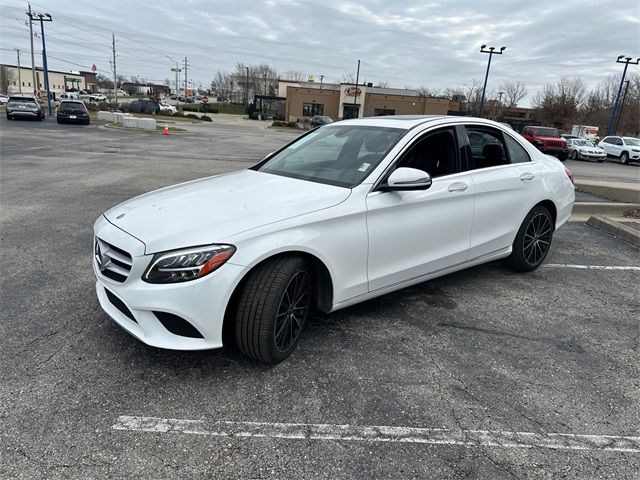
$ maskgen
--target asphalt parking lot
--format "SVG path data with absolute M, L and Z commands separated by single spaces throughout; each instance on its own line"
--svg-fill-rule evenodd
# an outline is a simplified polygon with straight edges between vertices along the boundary
M 57 124 L 50 117 L 43 122 L 8 122 L 0 116 L 1 173 L 0 254 L 2 265 L 0 352 L 0 478 L 306 479 L 451 478 L 637 478 L 640 470 L 639 249 L 578 222 L 559 229 L 545 266 L 529 274 L 514 274 L 497 262 L 450 275 L 327 315 L 315 314 L 296 352 L 285 362 L 271 368 L 246 359 L 232 347 L 212 352 L 172 352 L 147 347 L 123 331 L 98 308 L 91 265 L 92 224 L 97 216 L 116 203 L 158 187 L 248 166 L 296 135 L 292 132 L 266 129 L 264 123 L 224 120 L 164 138 L 161 134 Z M 638 168 L 601 164 L 624 169 Z

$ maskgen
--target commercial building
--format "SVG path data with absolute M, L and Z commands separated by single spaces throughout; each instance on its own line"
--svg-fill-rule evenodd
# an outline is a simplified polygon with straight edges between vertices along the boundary
M 1 64 L 0 67 L 0 90 L 6 94 L 19 93 L 32 94 L 39 91 L 42 92 L 46 91 L 43 68 L 35 67 L 36 81 L 34 86 L 33 76 L 31 67 L 22 66 L 19 68 L 14 65 Z M 75 71 L 67 72 L 52 70 L 48 70 L 49 87 L 51 92 L 59 94 L 69 90 L 78 90 L 97 91 L 96 73 L 92 72 Z
M 421 96 L 416 90 L 376 87 L 370 84 L 356 86 L 352 84 L 319 84 L 312 82 L 279 82 L 279 96 L 286 98 L 285 119 L 289 121 L 303 121 L 315 115 L 325 115 L 335 119 L 344 119 L 385 115 L 421 115 L 425 114 L 444 115 L 460 115 L 460 102 L 446 98 Z

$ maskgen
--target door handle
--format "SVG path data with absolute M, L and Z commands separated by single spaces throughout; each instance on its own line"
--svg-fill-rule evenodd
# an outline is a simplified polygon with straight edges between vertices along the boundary
M 462 192 L 467 190 L 468 186 L 466 183 L 460 182 L 455 182 L 448 186 L 448 191 L 451 192 Z
M 524 173 L 520 176 L 520 180 L 523 181 L 530 181 L 534 179 L 535 177 L 535 175 L 531 173 L 527 172 L 528 173 Z

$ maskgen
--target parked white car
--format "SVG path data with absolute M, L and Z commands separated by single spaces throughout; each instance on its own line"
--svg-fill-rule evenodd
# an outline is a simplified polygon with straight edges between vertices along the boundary
M 177 108 L 176 107 L 165 102 L 160 102 L 158 103 L 159 113 L 167 114 L 172 115 L 177 112 Z
M 621 164 L 627 164 L 632 161 L 639 162 L 640 160 L 640 139 L 631 137 L 611 136 L 607 136 L 599 142 L 598 146 L 604 149 L 608 156 L 618 158 Z
M 566 140 L 570 158 L 574 160 L 595 160 L 600 163 L 606 159 L 607 155 L 605 151 L 588 140 L 580 138 L 568 138 Z
M 105 102 L 108 100 L 106 96 L 104 94 L 100 93 L 92 93 L 91 95 L 90 93 L 89 99 L 90 101 L 99 102 Z
M 0 94 L 0 105 L 2 105 L 8 103 L 9 99 L 9 97 L 8 95 Z
M 293 351 L 313 307 L 328 313 L 451 272 L 503 258 L 516 270 L 527 271 L 537 268 L 547 257 L 554 231 L 569 219 L 575 197 L 571 174 L 557 159 L 545 155 L 517 133 L 484 118 L 397 116 L 347 120 L 318 128 L 303 135 L 251 168 L 180 184 L 136 197 L 107 211 L 95 221 L 94 261 L 97 295 L 103 310 L 128 332 L 151 346 L 182 350 L 221 348 L 223 324 L 234 334 L 241 352 L 267 364 L 281 361 Z

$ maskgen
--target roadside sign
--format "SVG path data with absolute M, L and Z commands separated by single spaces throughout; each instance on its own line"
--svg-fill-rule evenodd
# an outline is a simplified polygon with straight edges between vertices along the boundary
M 201 101 L 202 103 L 207 104 L 209 100 L 207 96 L 203 96 Z

